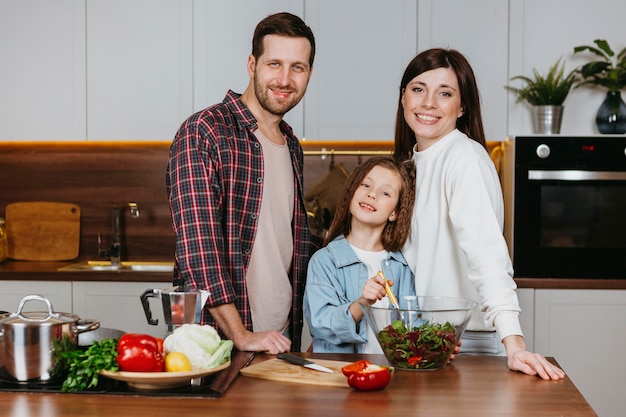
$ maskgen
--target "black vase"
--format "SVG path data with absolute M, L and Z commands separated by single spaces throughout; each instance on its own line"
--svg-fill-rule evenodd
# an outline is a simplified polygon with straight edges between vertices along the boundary
M 600 133 L 607 134 L 621 134 L 626 133 L 626 105 L 622 99 L 620 91 L 609 91 L 605 99 L 600 106 L 596 115 L 596 124 Z

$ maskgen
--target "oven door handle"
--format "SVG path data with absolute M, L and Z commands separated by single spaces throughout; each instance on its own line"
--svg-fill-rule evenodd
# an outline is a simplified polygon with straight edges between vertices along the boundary
M 626 180 L 626 172 L 602 171 L 570 170 L 528 170 L 528 180 L 552 180 L 575 181 L 591 181 L 598 180 L 621 181 Z

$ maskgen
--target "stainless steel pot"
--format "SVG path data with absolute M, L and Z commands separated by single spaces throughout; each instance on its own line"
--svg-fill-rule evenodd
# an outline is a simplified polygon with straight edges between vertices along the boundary
M 19 303 L 17 312 L 0 318 L 0 377 L 8 381 L 29 382 L 50 382 L 61 376 L 55 373 L 56 355 L 60 350 L 68 347 L 75 348 L 77 344 L 77 337 L 79 333 L 97 329 L 100 323 L 92 320 L 81 320 L 79 316 L 73 314 L 54 312 L 50 301 L 45 297 L 38 295 L 30 295 L 23 298 Z M 28 301 L 42 301 L 47 307 L 47 311 L 40 311 L 24 312 L 24 306 Z

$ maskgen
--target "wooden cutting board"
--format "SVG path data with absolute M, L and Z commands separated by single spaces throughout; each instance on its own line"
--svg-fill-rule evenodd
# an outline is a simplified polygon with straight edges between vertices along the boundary
M 8 256 L 12 259 L 30 261 L 52 261 L 71 260 L 77 258 L 79 254 L 80 234 L 80 207 L 76 204 L 53 202 L 17 202 L 6 205 L 5 216 L 6 228 L 9 244 Z
M 342 387 L 348 387 L 346 375 L 345 377 L 340 369 L 351 362 L 334 361 L 315 359 L 310 360 L 314 362 L 329 368 L 336 372 L 332 374 L 313 370 L 297 365 L 294 365 L 279 359 L 272 359 L 240 369 L 241 374 L 246 376 L 270 380 L 298 383 L 318 385 Z

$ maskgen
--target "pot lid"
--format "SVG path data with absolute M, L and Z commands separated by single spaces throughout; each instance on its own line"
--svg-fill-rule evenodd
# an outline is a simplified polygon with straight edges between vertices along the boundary
M 45 297 L 38 295 L 30 295 L 23 298 L 18 305 L 18 311 L 7 316 L 0 316 L 0 324 L 30 326 L 42 326 L 76 322 L 81 318 L 75 314 L 54 312 L 50 301 Z M 22 312 L 27 301 L 40 301 L 47 305 L 47 311 L 36 311 Z

